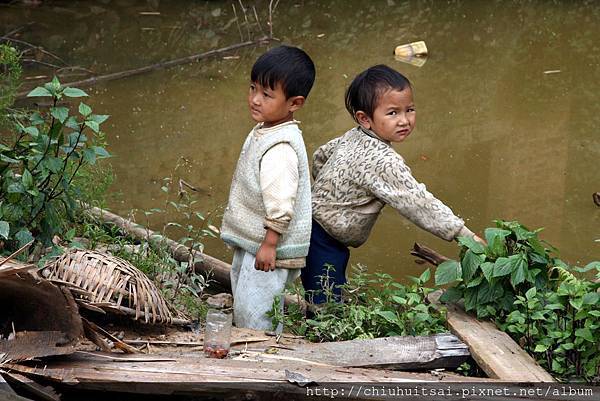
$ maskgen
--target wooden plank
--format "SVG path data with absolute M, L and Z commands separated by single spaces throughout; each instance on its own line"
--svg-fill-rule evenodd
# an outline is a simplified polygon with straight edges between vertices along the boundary
M 454 304 L 446 304 L 448 329 L 468 345 L 473 358 L 489 377 L 504 381 L 535 382 L 554 382 L 553 377 L 546 371 L 524 350 L 507 334 L 501 331 L 491 321 L 480 321 L 468 314 L 461 308 Z M 439 299 L 442 291 L 436 291 L 428 296 L 431 303 L 440 305 Z
M 119 362 L 114 360 L 96 356 L 91 354 L 75 354 L 62 358 L 24 364 L 8 364 L 6 368 L 24 375 L 69 384 L 71 389 L 88 390 L 119 391 L 138 393 L 169 394 L 174 393 L 204 395 L 214 392 L 234 392 L 240 389 L 259 391 L 280 392 L 287 394 L 306 394 L 306 390 L 288 380 L 291 375 L 303 377 L 303 381 L 317 383 L 368 383 L 463 382 L 491 382 L 488 379 L 463 377 L 442 372 L 436 374 L 355 368 L 342 368 L 290 361 L 266 360 L 262 361 L 206 359 L 198 355 L 179 356 L 176 361 L 144 361 L 144 356 L 136 356 L 136 360 Z
M 303 344 L 289 348 L 277 349 L 275 354 L 258 353 L 259 358 L 282 359 L 290 358 L 341 367 L 361 367 L 410 370 L 445 368 L 455 369 L 469 358 L 468 346 L 460 341 L 456 336 L 449 333 L 430 336 L 404 336 L 322 343 Z
M 17 386 L 23 388 L 36 397 L 42 400 L 49 401 L 60 401 L 60 396 L 56 393 L 52 387 L 48 386 L 43 386 L 39 384 L 27 377 L 16 373 L 2 372 L 9 380 Z

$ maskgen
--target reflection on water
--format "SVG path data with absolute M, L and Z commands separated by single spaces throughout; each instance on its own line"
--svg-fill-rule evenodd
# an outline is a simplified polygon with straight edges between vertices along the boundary
M 306 106 L 299 114 L 309 153 L 334 136 L 340 135 L 354 124 L 343 107 L 343 93 L 353 76 L 372 64 L 385 63 L 403 72 L 413 82 L 418 113 L 417 129 L 405 143 L 395 146 L 413 169 L 414 175 L 465 219 L 469 227 L 480 233 L 494 218 L 517 219 L 531 228 L 546 226 L 543 237 L 561 250 L 564 258 L 576 264 L 600 259 L 600 255 L 600 209 L 592 203 L 591 194 L 600 190 L 599 90 L 600 74 L 600 9 L 594 2 L 412 1 L 282 1 L 274 19 L 275 33 L 282 41 L 305 48 L 317 65 L 317 80 Z M 164 205 L 161 180 L 170 175 L 181 156 L 192 164 L 180 172 L 186 181 L 205 191 L 199 197 L 202 210 L 219 212 L 226 201 L 231 177 L 242 142 L 252 125 L 245 102 L 250 66 L 264 49 L 241 50 L 235 56 L 101 84 L 91 90 L 94 109 L 112 116 L 106 128 L 117 179 L 114 189 L 123 193 L 111 206 L 122 215 L 132 208 L 147 209 Z M 23 37 L 57 53 L 69 62 L 103 72 L 113 72 L 239 42 L 239 32 L 230 2 L 212 2 L 106 0 L 92 6 L 87 2 L 55 2 L 33 9 L 1 7 L 0 23 L 8 28 L 31 20 L 37 23 Z M 420 230 L 387 207 L 367 244 L 352 253 L 352 262 L 390 273 L 401 280 L 405 274 L 417 275 L 424 267 L 414 263 L 408 252 L 415 240 L 455 257 L 457 247 Z M 430 52 L 425 65 L 418 67 L 393 60 L 395 46 L 424 39 Z M 230 253 L 217 239 L 206 242 L 207 252 L 229 261 Z M 152 217 L 155 228 L 176 216 Z M 263 18 L 267 2 L 255 3 L 258 11 Z M 141 14 L 152 10 L 161 14 Z

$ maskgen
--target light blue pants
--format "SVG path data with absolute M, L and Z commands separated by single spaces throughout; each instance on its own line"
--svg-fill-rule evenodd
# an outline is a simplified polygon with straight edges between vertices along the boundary
M 282 297 L 280 305 L 283 309 L 283 294 L 286 284 L 295 280 L 300 275 L 300 269 L 293 269 L 277 268 L 273 271 L 266 272 L 255 269 L 255 255 L 235 247 L 230 276 L 233 296 L 234 296 L 234 321 L 236 326 L 260 330 L 273 330 L 271 319 L 266 315 L 272 308 L 274 299 L 277 295 Z M 277 327 L 276 331 L 281 332 L 284 327 Z

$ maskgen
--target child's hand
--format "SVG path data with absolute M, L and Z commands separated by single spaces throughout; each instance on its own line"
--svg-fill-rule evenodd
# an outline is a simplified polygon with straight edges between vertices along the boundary
M 478 242 L 484 245 L 485 246 L 487 246 L 488 245 L 486 241 L 478 236 L 477 235 L 473 235 L 473 239 Z
M 276 247 L 279 239 L 280 234 L 275 231 L 271 229 L 267 229 L 265 237 L 258 250 L 256 255 L 255 262 L 255 269 L 264 271 L 266 272 L 275 270 L 276 251 Z
M 275 270 L 275 265 L 276 247 L 269 244 L 263 242 L 259 248 L 256 255 L 255 268 L 266 272 Z

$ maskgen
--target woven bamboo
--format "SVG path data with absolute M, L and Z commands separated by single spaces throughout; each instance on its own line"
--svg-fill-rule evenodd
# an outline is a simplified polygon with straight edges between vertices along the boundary
M 180 316 L 173 313 L 155 285 L 146 275 L 128 262 L 117 257 L 96 251 L 72 249 L 47 265 L 42 273 L 45 278 L 60 286 L 65 286 L 71 288 L 72 292 L 82 306 L 86 306 L 90 309 L 99 308 L 105 311 L 115 312 L 130 315 L 137 320 L 141 318 L 147 323 L 159 323 L 164 324 L 177 323 L 181 321 Z

